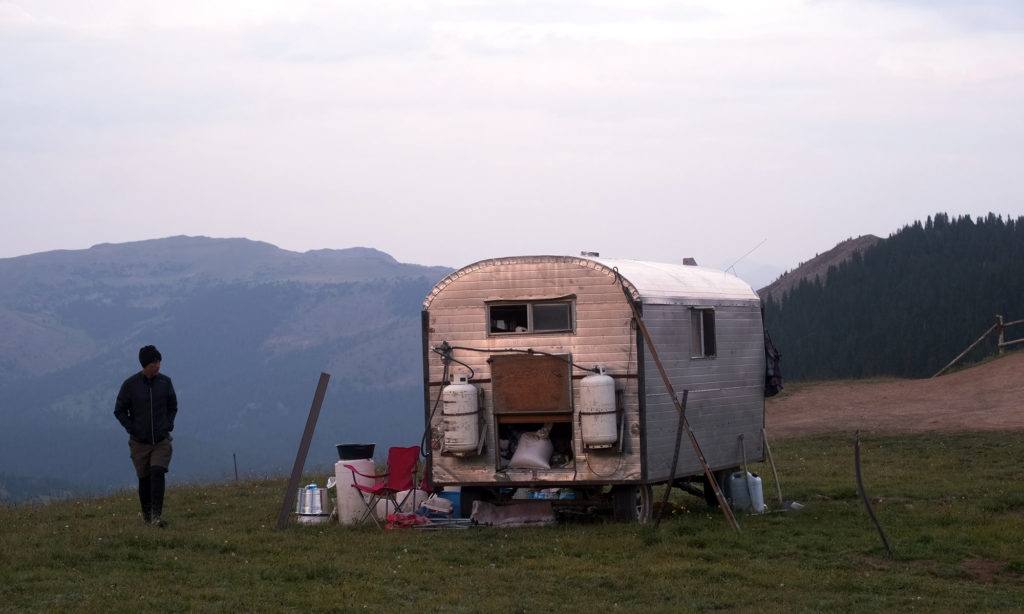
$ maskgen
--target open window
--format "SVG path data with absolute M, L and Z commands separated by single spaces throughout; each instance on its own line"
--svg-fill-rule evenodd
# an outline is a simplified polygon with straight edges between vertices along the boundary
M 691 337 L 691 357 L 696 358 L 710 358 L 716 356 L 715 313 L 714 309 L 691 308 L 690 313 Z
M 493 302 L 487 304 L 488 333 L 492 335 L 569 332 L 574 330 L 573 300 L 544 300 L 543 301 Z

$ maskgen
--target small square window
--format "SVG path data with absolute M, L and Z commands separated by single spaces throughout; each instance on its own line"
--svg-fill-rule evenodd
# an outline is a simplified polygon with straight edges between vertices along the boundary
M 538 303 L 532 305 L 533 323 L 532 330 L 536 332 L 555 331 L 561 331 L 572 330 L 571 321 L 570 304 L 565 302 L 560 303 Z
M 511 305 L 491 305 L 489 311 L 490 333 L 501 333 L 524 332 L 527 330 L 528 322 L 528 308 L 526 304 L 515 304 Z

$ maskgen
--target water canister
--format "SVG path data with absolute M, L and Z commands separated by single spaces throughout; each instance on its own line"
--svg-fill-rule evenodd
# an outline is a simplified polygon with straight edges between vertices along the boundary
M 617 426 L 615 384 L 613 378 L 605 374 L 605 365 L 595 365 L 596 373 L 584 377 L 580 383 L 580 416 L 583 444 L 592 448 L 602 448 L 611 447 L 617 441 Z
M 751 511 L 755 513 L 760 513 L 766 510 L 767 506 L 764 502 L 761 478 L 747 472 L 736 472 L 731 475 L 728 488 L 733 508 L 740 511 Z
M 459 453 L 475 452 L 478 446 L 479 430 L 478 416 L 479 412 L 479 392 L 476 386 L 469 383 L 466 375 L 458 374 L 452 377 L 452 383 L 445 387 L 442 393 L 444 432 L 444 450 L 448 452 Z

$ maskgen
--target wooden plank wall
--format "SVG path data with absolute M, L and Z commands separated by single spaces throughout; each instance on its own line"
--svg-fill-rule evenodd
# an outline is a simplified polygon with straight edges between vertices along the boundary
M 453 357 L 472 366 L 474 383 L 484 389 L 485 416 L 488 424 L 484 455 L 477 457 L 454 457 L 437 454 L 434 458 L 434 479 L 439 483 L 492 484 L 496 481 L 565 483 L 630 481 L 640 478 L 639 414 L 637 396 L 636 332 L 629 326 L 631 314 L 620 287 L 607 272 L 596 267 L 581 267 L 578 261 L 570 262 L 537 258 L 532 261 L 502 264 L 467 272 L 441 289 L 430 301 L 429 312 L 428 345 L 438 346 L 446 340 L 450 345 L 492 350 L 507 349 L 531 349 L 556 354 L 572 354 L 575 363 L 588 367 L 597 364 L 605 364 L 609 375 L 626 388 L 623 397 L 626 424 L 624 454 L 583 450 L 577 421 L 573 423 L 576 466 L 570 469 L 534 470 L 512 470 L 496 475 L 497 466 L 487 353 L 456 350 Z M 562 297 L 575 294 L 576 334 L 487 336 L 485 300 L 531 300 Z M 429 353 L 428 362 L 431 401 L 436 398 L 443 368 L 439 355 Z M 574 373 L 573 396 L 578 399 L 580 377 L 587 373 L 577 369 Z M 431 420 L 432 431 L 440 431 L 442 420 L 439 409 Z M 453 369 L 465 369 L 454 363 Z

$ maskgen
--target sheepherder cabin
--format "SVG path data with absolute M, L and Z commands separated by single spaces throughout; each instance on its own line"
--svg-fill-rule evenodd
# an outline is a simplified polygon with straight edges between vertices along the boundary
M 709 467 L 723 475 L 747 461 L 763 461 L 765 339 L 759 297 L 749 285 L 731 274 L 699 266 L 571 256 L 521 256 L 484 260 L 459 269 L 437 283 L 422 304 L 425 418 L 432 452 L 428 460 L 435 485 L 462 486 L 462 509 L 475 499 L 506 500 L 522 490 L 559 492 L 561 497 L 611 499 L 619 516 L 645 519 L 651 515 L 651 485 L 668 481 L 677 439 L 678 414 L 648 346 L 652 345 L 678 396 L 687 395 L 685 413 Z M 675 477 L 701 476 L 704 469 L 694 448 L 684 439 L 679 451 Z M 639 331 L 631 301 L 650 335 L 650 345 Z

